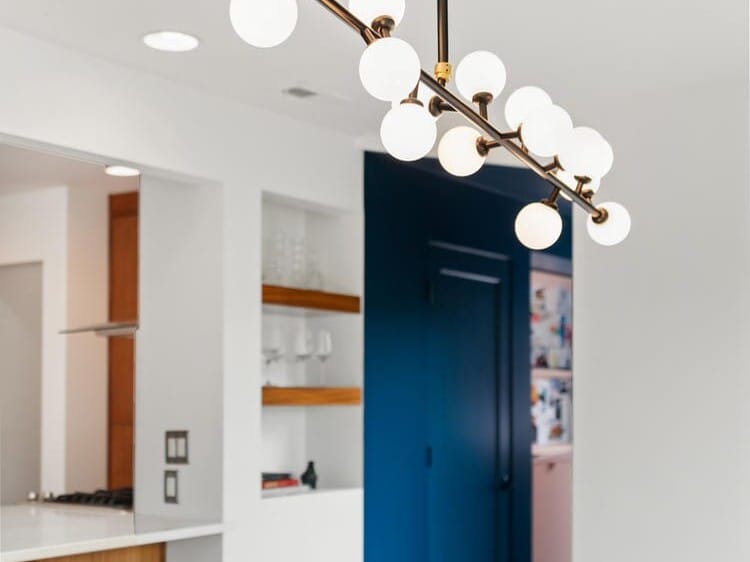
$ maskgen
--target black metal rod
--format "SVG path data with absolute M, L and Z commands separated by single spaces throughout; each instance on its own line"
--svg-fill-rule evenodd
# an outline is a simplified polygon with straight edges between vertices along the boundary
M 336 0 L 316 0 L 334 15 L 360 34 L 368 44 L 373 40 L 379 38 L 379 35 L 375 32 L 366 24 Z M 368 40 L 368 36 L 373 39 Z
M 420 77 L 420 81 L 427 86 L 454 109 L 529 168 L 553 186 L 569 196 L 572 201 L 596 218 L 605 215 L 592 202 L 584 198 L 574 189 L 569 187 L 521 148 L 509 138 L 509 134 L 500 131 L 468 105 L 436 80 L 432 75 L 422 69 Z M 346 23 L 361 35 L 368 44 L 381 36 L 362 22 L 347 9 L 335 0 L 316 0 L 337 17 Z M 439 3 L 443 2 L 448 0 L 439 0 Z
M 566 194 L 581 207 L 592 215 L 599 216 L 600 212 L 591 202 L 581 197 L 576 191 L 565 184 L 554 175 L 546 171 L 543 166 L 534 159 L 488 121 L 481 117 L 476 111 L 447 89 L 438 83 L 430 74 L 423 70 L 420 78 L 421 82 L 429 87 L 446 102 L 473 124 L 498 143 L 541 177 Z
M 449 40 L 448 17 L 448 0 L 437 0 L 437 11 L 438 33 L 438 62 L 449 62 Z

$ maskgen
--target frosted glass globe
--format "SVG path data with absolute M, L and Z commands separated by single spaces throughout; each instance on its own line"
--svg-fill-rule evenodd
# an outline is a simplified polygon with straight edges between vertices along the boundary
M 555 105 L 545 105 L 536 108 L 527 115 L 521 129 L 521 136 L 524 144 L 534 154 L 544 157 L 550 157 L 557 154 L 572 130 L 572 120 L 564 109 Z
M 443 135 L 438 148 L 438 158 L 443 168 L 452 175 L 463 177 L 471 175 L 478 171 L 484 163 L 486 158 L 477 152 L 477 140 L 482 136 L 476 129 L 466 126 L 460 126 L 449 130 Z
M 569 133 L 558 154 L 560 162 L 565 169 L 575 175 L 600 178 L 606 175 L 612 168 L 614 156 L 611 146 L 597 131 L 588 127 L 576 127 Z
M 631 218 L 629 213 L 625 207 L 618 203 L 612 202 L 606 202 L 597 206 L 604 209 L 608 212 L 608 217 L 606 221 L 599 224 L 595 222 L 591 216 L 587 219 L 587 229 L 590 236 L 595 242 L 605 246 L 611 246 L 621 243 L 628 235 L 631 228 Z
M 235 31 L 244 41 L 256 47 L 267 48 L 277 46 L 288 38 L 296 26 L 298 15 L 298 9 L 296 0 L 230 0 L 230 20 Z
M 496 97 L 502 92 L 506 82 L 506 69 L 500 58 L 488 51 L 475 51 L 464 57 L 459 64 L 456 71 L 456 85 L 462 96 L 471 102 L 474 95 L 481 92 L 487 92 Z
M 382 16 L 387 16 L 392 18 L 397 26 L 403 18 L 405 11 L 405 0 L 349 0 L 349 10 L 361 20 L 365 25 L 371 26 L 374 20 Z
M 515 232 L 520 242 L 526 247 L 533 250 L 542 250 L 550 247 L 559 239 L 563 226 L 562 220 L 557 210 L 541 202 L 537 202 L 526 205 L 518 214 L 515 223 Z
M 437 129 L 435 120 L 425 108 L 413 103 L 404 103 L 390 110 L 383 119 L 380 132 L 383 145 L 391 156 L 404 161 L 415 161 L 427 155 L 434 145 L 437 135 Z
M 552 105 L 552 101 L 549 95 L 543 89 L 533 86 L 527 86 L 518 89 L 511 94 L 508 99 L 505 106 L 505 115 L 506 121 L 510 128 L 515 131 L 523 122 L 526 117 L 534 110 L 541 106 Z
M 418 82 L 421 70 L 418 55 L 411 45 L 399 38 L 391 37 L 376 40 L 367 47 L 361 56 L 359 68 L 360 78 L 363 85 L 370 95 L 384 101 L 403 100 L 412 91 Z

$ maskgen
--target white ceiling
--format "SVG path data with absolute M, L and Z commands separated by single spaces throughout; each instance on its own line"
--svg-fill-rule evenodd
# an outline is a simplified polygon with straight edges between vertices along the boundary
M 107 176 L 102 166 L 58 156 L 0 144 L 0 196 L 23 191 L 63 186 L 72 186 L 103 190 L 109 193 L 133 191 L 138 189 L 138 178 L 118 178 Z
M 311 0 L 300 0 L 300 17 L 296 32 L 288 42 L 273 50 L 259 50 L 244 44 L 232 31 L 228 17 L 228 0 L 131 0 L 124 2 L 93 0 L 0 0 L 0 24 L 32 35 L 182 82 L 211 93 L 272 110 L 358 136 L 373 133 L 386 108 L 366 95 L 358 81 L 357 62 L 363 46 L 356 34 Z M 455 0 L 450 5 L 451 49 L 454 62 L 473 49 L 495 50 L 505 62 L 510 76 L 506 93 L 525 84 L 537 84 L 547 89 L 558 103 L 571 109 L 577 122 L 590 121 L 586 103 L 602 98 L 627 104 L 627 93 L 633 89 L 685 87 L 697 81 L 722 80 L 738 72 L 738 64 L 722 55 L 736 48 L 742 54 L 745 22 L 715 2 L 684 0 L 527 0 L 523 1 Z M 415 45 L 427 70 L 433 66 L 435 49 L 435 0 L 407 0 L 407 14 L 397 33 Z M 139 40 L 145 32 L 166 28 L 196 33 L 204 42 L 198 51 L 180 54 L 159 53 L 146 48 Z M 325 94 L 321 97 L 305 100 L 292 99 L 279 93 L 290 86 L 302 86 Z M 502 107 L 496 107 L 493 114 L 502 116 Z

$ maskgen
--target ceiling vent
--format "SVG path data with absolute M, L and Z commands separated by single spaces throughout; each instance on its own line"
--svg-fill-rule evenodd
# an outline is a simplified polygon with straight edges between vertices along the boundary
M 314 97 L 318 96 L 318 93 L 307 89 L 302 87 L 292 87 L 283 91 L 283 93 L 292 97 L 303 99 Z

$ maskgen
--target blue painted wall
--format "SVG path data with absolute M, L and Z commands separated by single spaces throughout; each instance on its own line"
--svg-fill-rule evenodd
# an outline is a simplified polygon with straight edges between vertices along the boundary
M 425 330 L 427 314 L 426 284 L 429 240 L 439 240 L 504 254 L 511 258 L 513 343 L 512 350 L 513 409 L 512 440 L 513 479 L 510 524 L 512 562 L 529 562 L 531 545 L 531 501 L 529 327 L 529 252 L 519 244 L 513 231 L 514 218 L 524 204 L 545 197 L 549 190 L 544 182 L 526 170 L 488 166 L 466 181 L 447 176 L 433 159 L 407 165 L 382 154 L 365 154 L 365 212 L 366 216 L 365 289 L 365 547 L 366 562 L 428 562 L 427 480 L 424 453 L 428 429 L 425 346 Z M 560 208 L 566 225 L 563 237 L 549 252 L 569 258 L 571 249 L 570 209 L 566 203 Z

